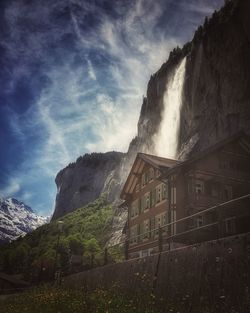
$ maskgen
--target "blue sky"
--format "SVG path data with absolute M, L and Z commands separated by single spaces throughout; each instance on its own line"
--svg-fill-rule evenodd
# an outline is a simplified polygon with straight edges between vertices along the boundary
M 58 171 L 84 153 L 97 152 L 104 152 L 112 150 L 126 151 L 130 141 L 135 135 L 140 108 L 150 75 L 156 71 L 167 59 L 171 49 L 192 39 L 193 33 L 199 24 L 216 9 L 221 7 L 223 0 L 119 0 L 94 0 L 90 1 L 78 0 L 2 0 L 0 4 L 0 182 L 0 197 L 15 197 L 29 205 L 40 214 L 47 215 L 53 211 L 56 189 L 54 180 Z

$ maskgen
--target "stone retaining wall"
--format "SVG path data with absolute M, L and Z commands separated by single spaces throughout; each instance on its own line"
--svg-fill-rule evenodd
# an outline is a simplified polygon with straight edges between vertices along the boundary
M 118 288 L 124 293 L 134 296 L 149 297 L 155 295 L 156 299 L 164 305 L 164 302 L 176 304 L 182 308 L 182 312 L 193 312 L 205 307 L 211 312 L 240 312 L 245 313 L 250 312 L 250 299 L 249 295 L 250 279 L 250 233 L 238 236 L 200 244 L 168 252 L 164 252 L 160 255 L 155 255 L 141 259 L 136 259 L 117 264 L 113 264 L 68 276 L 64 278 L 64 282 L 65 286 L 73 288 L 84 287 L 88 289 L 102 288 L 109 289 L 113 287 Z

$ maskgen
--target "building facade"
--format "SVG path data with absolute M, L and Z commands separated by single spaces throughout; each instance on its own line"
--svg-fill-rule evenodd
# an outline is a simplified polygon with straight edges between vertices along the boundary
M 175 247 L 243 232 L 250 231 L 249 206 L 249 198 L 233 201 L 232 200 L 250 194 L 250 144 L 249 137 L 244 134 L 240 133 L 235 136 L 227 139 L 199 153 L 192 159 L 182 162 L 145 154 L 139 153 L 136 158 L 121 194 L 121 198 L 125 200 L 124 205 L 128 206 L 128 219 L 126 229 L 126 234 L 128 241 L 128 257 L 143 257 L 159 251 L 159 231 L 161 232 L 163 249 L 167 249 L 171 245 Z M 223 202 L 223 206 L 219 208 L 216 207 Z M 205 210 L 215 207 L 213 210 Z M 188 216 L 194 216 L 187 219 Z

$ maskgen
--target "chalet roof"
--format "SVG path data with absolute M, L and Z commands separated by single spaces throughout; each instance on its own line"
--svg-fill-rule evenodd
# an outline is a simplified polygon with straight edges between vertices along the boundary
M 123 199 L 125 198 L 125 194 L 131 194 L 133 191 L 138 181 L 138 176 L 142 173 L 145 163 L 149 164 L 156 169 L 162 171 L 162 169 L 167 169 L 172 167 L 178 163 L 180 163 L 176 160 L 170 159 L 157 156 L 143 153 L 138 153 L 136 157 L 130 172 L 122 190 L 121 194 L 121 198 Z
M 137 184 L 139 175 L 141 174 L 145 163 L 151 164 L 155 168 L 160 170 L 162 174 L 160 179 L 163 179 L 183 168 L 190 165 L 195 162 L 205 157 L 211 153 L 223 148 L 226 145 L 232 142 L 237 140 L 244 149 L 250 154 L 250 138 L 245 132 L 241 131 L 232 136 L 220 141 L 217 143 L 199 152 L 192 158 L 185 161 L 179 161 L 165 158 L 153 155 L 142 153 L 138 153 L 132 167 L 121 193 L 121 198 L 124 199 L 126 194 L 131 194 Z
M 150 164 L 154 167 L 159 169 L 162 167 L 168 168 L 173 166 L 179 163 L 179 161 L 172 159 L 161 157 L 153 155 L 142 153 L 138 153 L 138 156 L 144 160 L 146 162 Z
M 174 166 L 168 169 L 163 169 L 164 175 L 163 173 L 162 177 L 166 177 L 179 170 L 187 166 L 188 166 L 197 161 L 216 151 L 221 149 L 226 145 L 237 140 L 244 149 L 250 154 L 250 138 L 245 132 L 241 131 L 233 135 L 223 140 L 222 140 L 215 144 L 199 152 L 192 158 L 182 162 L 180 162 Z

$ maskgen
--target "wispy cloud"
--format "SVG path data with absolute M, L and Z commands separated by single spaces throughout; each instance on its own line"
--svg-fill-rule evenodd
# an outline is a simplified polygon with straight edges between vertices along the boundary
M 94 80 L 95 81 L 97 80 L 95 72 L 92 64 L 90 60 L 88 58 L 87 62 L 88 66 L 88 72 L 90 79 Z
M 38 198 L 38 190 L 48 193 L 47 209 L 51 208 L 54 195 L 53 179 L 59 170 L 86 152 L 115 150 L 126 151 L 131 139 L 136 133 L 139 114 L 143 96 L 146 92 L 146 88 L 149 77 L 165 62 L 171 49 L 189 39 L 195 26 L 192 20 L 194 12 L 203 16 L 212 10 L 214 3 L 210 5 L 210 1 L 193 0 L 188 3 L 169 0 L 132 0 L 127 2 L 122 0 L 114 1 L 108 11 L 102 1 L 59 0 L 43 2 L 36 0 L 29 2 L 21 0 L 10 2 L 5 11 L 5 19 L 10 34 L 1 40 L 10 61 L 8 72 L 11 77 L 6 92 L 9 98 L 14 92 L 19 81 L 26 81 L 34 93 L 33 101 L 29 105 L 15 98 L 14 107 L 9 106 L 8 122 L 12 132 L 18 141 L 22 141 L 24 158 L 14 173 L 9 173 L 9 179 L 2 191 L 3 195 L 16 193 L 34 204 Z M 186 23 L 184 32 L 177 27 L 184 19 Z M 24 107 L 21 111 L 20 106 Z
M 205 2 L 200 0 L 199 1 L 183 2 L 181 2 L 181 6 L 184 11 L 189 12 L 201 14 L 207 16 L 211 15 L 214 11 L 216 6 L 216 3 L 218 3 L 218 1 L 210 1 L 210 3 L 206 1 Z
M 3 197 L 10 197 L 19 192 L 21 187 L 20 186 L 20 181 L 16 178 L 10 178 L 8 182 L 7 183 L 5 188 L 0 190 L 0 195 Z

